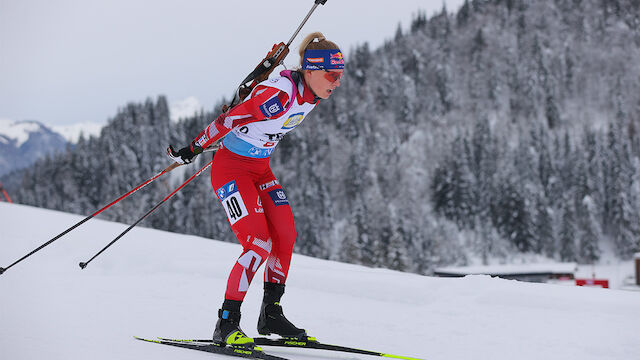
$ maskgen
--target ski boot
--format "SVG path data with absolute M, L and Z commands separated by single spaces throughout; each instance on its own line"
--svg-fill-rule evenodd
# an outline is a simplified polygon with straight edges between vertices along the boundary
M 241 319 L 240 309 L 241 301 L 225 300 L 222 309 L 219 309 L 218 314 L 219 319 L 217 321 L 215 330 L 213 334 L 213 339 L 214 343 L 223 346 L 254 348 L 255 344 L 253 339 L 247 336 L 240 327 L 240 317 Z
M 259 334 L 264 335 L 276 334 L 284 338 L 307 339 L 306 331 L 295 326 L 284 316 L 282 308 L 279 302 L 284 292 L 284 284 L 279 284 L 266 282 L 264 288 L 265 291 L 257 327 Z

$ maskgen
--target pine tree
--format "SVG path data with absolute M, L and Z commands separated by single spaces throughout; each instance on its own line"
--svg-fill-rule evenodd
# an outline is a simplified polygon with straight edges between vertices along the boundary
M 536 247 L 532 250 L 537 253 L 542 253 L 551 258 L 553 258 L 557 252 L 557 248 L 556 244 L 554 226 L 550 209 L 547 204 L 547 200 L 542 196 L 537 198 L 536 203 L 535 233 L 536 243 L 535 241 Z
M 438 96 L 443 109 L 442 113 L 443 115 L 451 111 L 453 107 L 454 103 L 454 98 L 453 91 L 451 87 L 451 82 L 452 76 L 451 71 L 451 67 L 447 60 L 440 62 L 436 65 L 435 76 L 435 85 Z
M 348 58 L 348 64 L 349 68 L 353 73 L 355 78 L 360 85 L 364 84 L 366 80 L 366 76 L 367 72 L 371 66 L 372 60 L 372 55 L 370 51 L 368 42 L 364 42 L 364 43 L 356 48 L 352 56 Z
M 525 252 L 533 250 L 532 220 L 526 205 L 526 199 L 524 199 L 520 190 L 509 177 L 502 180 L 499 193 L 497 196 L 497 202 L 492 210 L 493 214 L 494 222 L 499 233 L 513 244 L 519 251 Z
M 426 26 L 427 22 L 427 16 L 425 12 L 426 11 L 418 11 L 418 12 L 413 18 L 411 22 L 410 29 L 411 33 L 414 33 L 422 29 Z
M 453 192 L 453 186 L 450 173 L 449 168 L 446 164 L 442 164 L 435 168 L 431 184 L 431 190 L 432 194 L 431 198 L 434 209 L 436 212 L 449 218 L 453 217 L 451 200 Z
M 403 34 L 402 27 L 400 23 L 398 23 L 395 34 L 394 39 L 396 41 L 401 41 L 403 38 Z
M 579 220 L 579 231 L 578 252 L 578 256 L 582 263 L 593 264 L 598 261 L 601 253 L 598 242 L 602 235 L 600 231 L 599 226 L 595 212 L 595 204 L 593 200 L 590 196 L 585 196 L 580 205 L 584 208 L 581 212 L 586 214 Z
M 624 118 L 619 118 L 617 122 L 610 126 L 608 134 L 608 153 L 609 157 L 606 169 L 605 196 L 605 223 L 609 225 L 606 230 L 613 238 L 617 254 L 622 257 L 629 257 L 635 249 L 638 234 L 639 236 L 637 209 L 632 197 L 631 182 L 635 170 L 631 161 L 630 147 L 628 139 L 624 134 Z
M 465 0 L 458 13 L 456 16 L 457 25 L 461 27 L 461 26 L 465 26 L 468 23 L 471 16 L 471 8 L 468 0 Z
M 402 226 L 397 226 L 391 234 L 388 245 L 388 251 L 385 251 L 384 255 L 386 256 L 385 262 L 388 268 L 400 271 L 406 271 L 411 262 L 408 258 L 407 247 L 407 243 L 405 240 L 405 231 Z
M 559 252 L 560 260 L 565 261 L 575 261 L 577 258 L 576 243 L 576 227 L 574 215 L 573 204 L 569 199 L 565 198 L 562 204 L 561 210 L 562 212 L 562 219 L 559 236 Z
M 487 45 L 484 34 L 482 29 L 479 29 L 474 38 L 470 49 L 471 63 L 473 70 L 469 77 L 469 86 L 470 104 L 472 112 L 477 113 L 483 113 L 484 110 L 478 106 L 483 103 L 482 99 L 484 99 L 488 92 L 487 86 L 488 82 L 486 77 L 489 76 L 486 61 L 484 60 L 485 52 Z

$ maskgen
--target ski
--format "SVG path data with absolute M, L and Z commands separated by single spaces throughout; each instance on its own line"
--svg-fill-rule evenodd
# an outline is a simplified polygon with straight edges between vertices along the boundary
M 304 348 L 351 353 L 398 359 L 409 360 L 424 360 L 417 358 L 390 354 L 374 351 L 323 343 L 312 337 L 307 337 L 306 339 L 288 338 L 284 338 L 272 339 L 264 337 L 255 337 L 254 341 L 256 345 L 281 347 Z M 162 341 L 168 341 L 185 344 L 194 343 L 213 343 L 213 341 L 209 339 L 178 339 L 158 338 Z
M 247 348 L 237 347 L 221 346 L 212 342 L 211 340 L 201 341 L 175 341 L 167 339 L 154 340 L 152 339 L 147 339 L 135 336 L 135 339 L 143 341 L 178 347 L 218 354 L 242 358 L 268 360 L 290 360 L 288 359 L 264 353 L 260 347 L 254 347 L 253 349 Z

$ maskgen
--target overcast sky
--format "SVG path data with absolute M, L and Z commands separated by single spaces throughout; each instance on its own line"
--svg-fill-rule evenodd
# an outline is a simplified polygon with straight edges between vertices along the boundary
M 240 81 L 257 65 L 274 43 L 287 42 L 313 4 L 313 0 L 234 0 L 0 0 L 0 117 L 16 120 L 37 120 L 49 125 L 66 125 L 81 122 L 104 123 L 116 114 L 118 108 L 131 101 L 138 102 L 164 94 L 171 103 L 194 96 L 206 110 L 211 110 L 215 101 L 231 94 Z M 446 3 L 448 12 L 455 12 L 464 0 L 398 0 L 394 1 L 352 0 L 328 0 L 325 6 L 319 6 L 295 40 L 285 64 L 294 65 L 298 63 L 297 47 L 303 36 L 312 31 L 321 31 L 331 40 L 339 44 L 347 56 L 353 46 L 367 41 L 374 49 L 393 36 L 399 22 L 406 30 L 413 15 L 420 9 L 430 16 Z

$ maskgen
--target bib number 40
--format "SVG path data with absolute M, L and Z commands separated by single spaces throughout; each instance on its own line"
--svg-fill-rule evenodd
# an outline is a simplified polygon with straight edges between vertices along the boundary
M 216 191 L 222 203 L 230 223 L 232 225 L 244 217 L 248 215 L 248 212 L 241 195 L 234 180 L 225 185 Z
M 223 204 L 229 220 L 232 225 L 244 217 L 248 215 L 247 209 L 239 192 L 235 194 L 230 196 L 224 200 Z
M 227 210 L 228 215 L 231 219 L 236 220 L 240 218 L 244 215 L 244 212 L 240 204 L 240 203 L 236 197 L 231 197 L 233 198 L 229 198 L 226 202 Z

